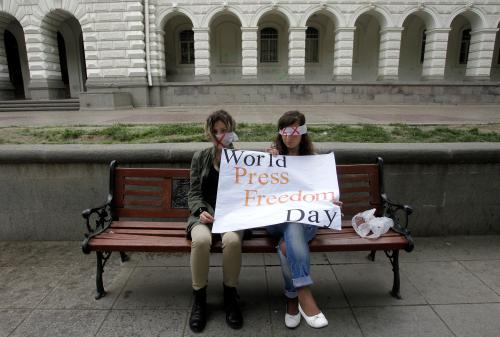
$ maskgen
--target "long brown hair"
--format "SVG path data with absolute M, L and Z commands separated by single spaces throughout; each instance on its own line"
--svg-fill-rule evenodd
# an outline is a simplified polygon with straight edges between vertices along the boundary
M 305 124 L 305 116 L 298 111 L 294 110 L 292 111 L 287 111 L 279 118 L 278 123 L 278 134 L 273 144 L 281 155 L 288 155 L 288 149 L 284 143 L 282 136 L 279 132 L 279 130 L 292 125 L 292 124 L 297 123 L 301 126 Z M 314 154 L 314 147 L 308 133 L 301 135 L 301 140 L 299 146 L 299 155 L 310 155 Z
M 205 134 L 209 140 L 215 139 L 215 135 L 213 133 L 213 129 L 216 122 L 220 121 L 224 123 L 227 128 L 227 132 L 234 132 L 236 128 L 236 123 L 232 116 L 226 111 L 221 109 L 213 112 L 208 116 L 206 121 L 205 128 Z

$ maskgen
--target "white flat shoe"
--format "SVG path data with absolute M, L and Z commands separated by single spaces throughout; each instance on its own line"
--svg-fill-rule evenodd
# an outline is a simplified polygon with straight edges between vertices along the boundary
M 304 312 L 299 304 L 298 308 L 300 313 L 304 318 L 309 326 L 315 328 L 320 328 L 324 327 L 328 325 L 328 322 L 326 318 L 322 312 L 312 316 L 307 316 Z
M 293 315 L 286 313 L 285 316 L 285 323 L 286 327 L 291 329 L 295 328 L 300 324 L 301 318 L 301 314 L 300 312 L 295 315 Z

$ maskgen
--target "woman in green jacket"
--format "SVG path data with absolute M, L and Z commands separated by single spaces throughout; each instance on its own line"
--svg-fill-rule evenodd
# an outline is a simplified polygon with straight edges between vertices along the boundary
M 210 250 L 212 243 L 212 235 L 211 231 L 216 201 L 221 153 L 223 148 L 233 148 L 232 142 L 238 139 L 234 132 L 236 124 L 233 118 L 224 110 L 219 110 L 210 114 L 206 121 L 205 132 L 209 140 L 213 143 L 212 147 L 196 152 L 192 158 L 190 176 L 190 190 L 188 196 L 188 203 L 191 214 L 188 220 L 187 235 L 192 239 L 190 260 L 194 300 L 189 322 L 191 330 L 198 332 L 202 331 L 206 324 L 206 292 L 208 276 Z M 226 313 L 226 322 L 231 328 L 238 329 L 242 327 L 243 320 L 237 300 L 238 295 L 236 289 L 238 285 L 241 262 L 241 246 L 243 231 L 222 233 L 224 305 Z

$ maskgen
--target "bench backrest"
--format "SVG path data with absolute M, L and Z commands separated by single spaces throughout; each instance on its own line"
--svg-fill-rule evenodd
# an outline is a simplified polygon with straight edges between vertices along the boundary
M 189 189 L 189 169 L 157 168 L 127 168 L 117 167 L 116 162 L 111 163 L 110 192 L 113 196 L 114 219 L 129 218 L 152 218 L 187 219 L 189 212 L 187 208 L 187 196 Z M 381 170 L 382 164 L 380 159 L 378 164 L 337 165 L 337 170 L 341 199 L 344 203 L 343 212 L 347 219 L 351 217 L 358 212 L 377 207 L 377 213 L 381 214 L 381 200 L 380 195 L 383 189 Z

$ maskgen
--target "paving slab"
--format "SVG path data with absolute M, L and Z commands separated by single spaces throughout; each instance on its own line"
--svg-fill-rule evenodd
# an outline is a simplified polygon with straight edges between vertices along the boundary
M 0 309 L 0 337 L 6 337 L 10 335 L 16 328 L 30 313 L 32 309 Z
M 500 259 L 500 236 L 496 235 L 479 235 L 477 236 L 457 236 L 444 238 L 445 243 L 450 246 L 449 252 L 451 256 L 458 260 L 480 260 L 485 259 L 489 260 L 496 259 Z
M 400 292 L 403 299 L 397 299 L 391 296 L 389 292 L 392 289 L 393 279 L 392 267 L 390 265 L 374 264 L 347 264 L 345 265 L 335 265 L 332 267 L 340 283 L 350 305 L 355 307 L 362 306 L 383 306 L 398 305 L 396 306 L 409 305 L 426 304 L 425 299 L 415 287 L 409 281 L 402 269 L 400 275 Z
M 188 267 L 136 267 L 130 276 L 128 281 L 119 297 L 112 308 L 117 309 L 185 309 L 189 307 L 191 299 L 189 295 L 190 293 L 191 275 Z
M 160 337 L 181 336 L 183 335 L 187 319 L 187 312 L 184 310 L 112 310 L 108 315 L 95 337 L 120 337 L 124 336 L 131 337 Z
M 462 261 L 461 264 L 470 271 L 476 276 L 486 285 L 491 289 L 497 293 L 497 295 L 500 295 L 500 260 L 489 260 L 487 261 Z
M 29 316 L 13 333 L 10 337 L 52 337 L 56 336 L 73 337 L 94 337 L 99 327 L 107 315 L 107 311 L 97 310 L 34 310 Z
M 11 267 L 0 268 L 0 308 L 9 309 L 14 309 L 35 308 L 47 295 L 53 291 L 64 276 L 66 270 L 61 267 L 28 267 L 20 266 L 15 268 Z
M 450 243 L 439 237 L 418 237 L 414 239 L 415 243 L 415 247 L 413 251 L 409 253 L 404 251 L 400 251 L 400 262 L 407 262 L 430 261 L 454 261 L 455 259 L 452 254 L 451 250 Z
M 437 313 L 444 321 L 457 337 L 498 337 L 500 330 L 500 303 L 493 303 L 489 304 L 469 304 L 447 305 L 440 305 L 432 306 Z
M 475 303 L 500 302 L 500 298 L 494 291 L 489 288 L 477 277 L 457 261 L 452 261 L 448 262 L 427 262 L 407 263 L 401 264 L 405 274 L 411 282 L 425 298 L 428 303 L 433 304 Z
M 38 308 L 49 309 L 110 309 L 120 294 L 133 270 L 127 266 L 105 266 L 105 272 L 103 275 L 105 289 L 107 294 L 99 300 L 95 300 L 96 289 L 95 276 L 95 266 L 91 267 L 83 265 L 74 265 L 69 268 L 64 276 L 51 293 L 38 306 Z
M 354 314 L 361 327 L 364 337 L 398 337 L 402 336 L 409 337 L 450 337 L 454 336 L 453 334 L 430 307 L 426 306 L 408 306 L 404 307 L 353 308 Z

